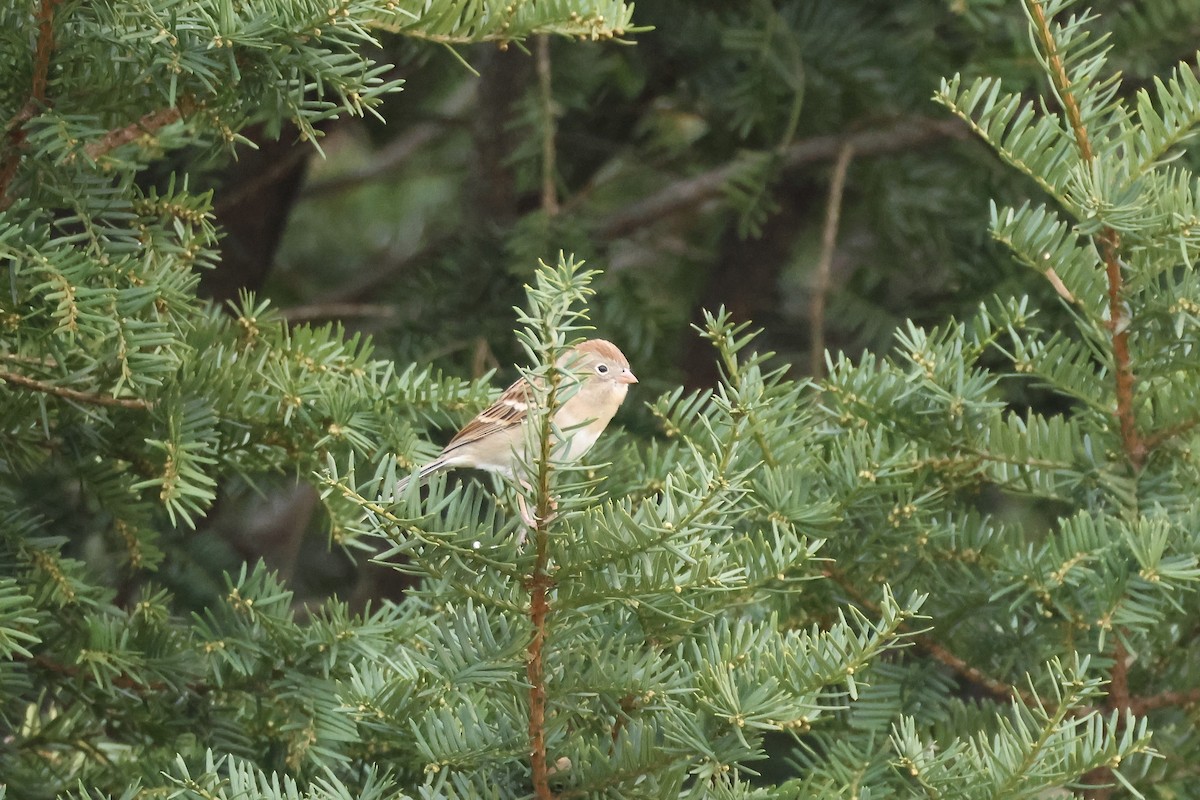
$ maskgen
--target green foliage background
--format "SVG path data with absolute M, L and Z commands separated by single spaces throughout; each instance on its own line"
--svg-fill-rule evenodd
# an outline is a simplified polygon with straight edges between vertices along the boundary
M 0 261 L 7 277 L 0 295 L 0 783 L 11 797 L 1042 797 L 1187 796 L 1195 773 L 1197 515 L 1196 194 L 1190 138 L 1200 118 L 1194 48 L 1200 9 L 1186 0 L 1139 3 L 1009 2 L 652 2 L 634 9 L 619 2 L 291 2 L 23 0 L 0 10 Z M 576 471 L 534 463 L 536 489 L 456 473 L 394 498 L 395 479 L 424 461 L 522 365 L 554 386 L 556 354 L 591 329 L 621 344 L 642 380 L 617 423 Z M 515 492 L 560 510 L 520 547 Z M 546 719 L 530 723 L 538 688 L 546 692 Z M 846 147 L 845 194 L 830 194 Z

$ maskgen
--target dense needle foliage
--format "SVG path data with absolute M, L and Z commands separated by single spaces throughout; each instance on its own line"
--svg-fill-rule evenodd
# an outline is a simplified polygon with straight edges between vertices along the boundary
M 93 3 L 35 0 L 0 12 L 0 261 L 7 277 L 0 299 L 0 774 L 6 796 L 259 798 L 911 797 L 1186 796 L 1200 755 L 1194 720 L 1200 677 L 1191 649 L 1198 609 L 1197 332 L 1200 328 L 1197 185 L 1184 148 L 1200 120 L 1200 84 L 1190 63 L 1132 88 L 1114 70 L 1103 18 L 1068 0 L 1021 3 L 1025 67 L 1000 59 L 922 87 L 998 155 L 1024 199 L 993 203 L 989 234 L 1023 271 L 988 300 L 936 325 L 902 324 L 886 353 L 827 357 L 826 377 L 807 379 L 758 348 L 762 338 L 723 307 L 706 311 L 693 330 L 717 379 L 693 391 L 646 379 L 583 465 L 564 469 L 549 458 L 553 411 L 573 389 L 557 358 L 576 339 L 629 320 L 633 352 L 653 351 L 654 313 L 635 314 L 643 285 L 569 255 L 524 254 L 560 234 L 562 247 L 590 236 L 556 213 L 553 179 L 504 257 L 529 257 L 506 287 L 521 309 L 501 322 L 536 389 L 527 486 L 476 476 L 438 476 L 395 497 L 393 486 L 495 395 L 490 375 L 471 381 L 379 356 L 369 339 L 334 325 L 295 325 L 249 293 L 226 309 L 198 298 L 197 281 L 221 259 L 209 191 L 194 191 L 252 125 L 317 141 L 332 117 L 373 111 L 401 85 L 375 45 L 376 35 L 449 45 L 520 41 L 543 32 L 604 41 L 642 33 L 621 2 L 242 3 L 199 0 Z M 236 565 L 217 581 L 203 568 L 222 489 L 284 477 L 315 486 L 330 552 L 374 559 L 407 578 L 402 601 L 297 600 L 287 578 L 258 563 Z M 716 10 L 676 24 L 723 26 L 746 68 L 695 76 L 729 91 L 728 122 L 750 148 L 718 183 L 735 229 L 768 235 L 774 182 L 803 126 L 796 93 L 830 87 L 786 57 L 805 4 L 759 4 L 745 14 L 780 26 L 739 28 Z M 1163 29 L 1187 15 L 1184 3 L 1114 17 L 1123 30 Z M 980 2 L 961 12 L 973 20 L 1012 20 Z M 528 531 L 515 511 L 520 491 L 540 520 Z M 466 262 L 439 279 L 460 283 Z

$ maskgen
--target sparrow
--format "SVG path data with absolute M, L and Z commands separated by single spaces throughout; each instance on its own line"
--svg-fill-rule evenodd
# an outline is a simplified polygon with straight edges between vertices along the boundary
M 590 339 L 572 348 L 559 359 L 556 366 L 577 377 L 577 388 L 554 414 L 554 428 L 562 433 L 566 441 L 553 441 L 552 452 L 556 463 L 569 464 L 578 461 L 595 443 L 624 401 L 630 385 L 638 383 L 626 357 L 613 343 L 602 339 Z M 522 464 L 530 462 L 524 448 L 531 439 L 526 432 L 531 405 L 536 402 L 536 392 L 527 379 L 521 378 L 508 387 L 496 401 L 460 429 L 436 458 L 423 466 L 416 474 L 398 481 L 395 494 L 399 496 L 414 477 L 420 482 L 438 470 L 465 467 L 497 473 L 528 488 L 529 484 L 518 474 Z M 522 495 L 517 496 L 523 521 L 531 528 L 538 522 L 529 511 Z

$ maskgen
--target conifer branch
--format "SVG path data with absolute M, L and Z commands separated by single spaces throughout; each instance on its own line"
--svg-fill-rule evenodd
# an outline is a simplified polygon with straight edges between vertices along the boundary
M 77 667 L 59 662 L 45 655 L 40 654 L 30 659 L 30 663 L 48 672 L 71 678 L 91 677 L 92 673 L 86 670 L 82 670 Z M 113 675 L 109 680 L 113 686 L 127 691 L 142 692 L 156 692 L 163 691 L 169 688 L 166 684 L 161 682 L 147 683 L 136 679 L 126 674 Z M 203 686 L 198 689 L 188 688 L 199 693 L 207 692 L 209 687 Z
M 47 394 L 82 403 L 107 407 L 118 407 L 136 410 L 149 410 L 153 408 L 153 402 L 137 398 L 120 398 L 109 395 L 92 394 L 48 383 L 23 375 L 5 370 L 0 370 L 0 382 L 5 382 L 41 393 Z
M 1086 163 L 1091 163 L 1094 157 L 1090 141 L 1090 136 L 1083 122 L 1080 107 L 1071 89 L 1071 83 L 1043 8 L 1043 0 L 1027 0 L 1027 7 L 1034 22 L 1037 35 L 1051 73 L 1052 88 L 1062 104 L 1070 127 L 1074 134 L 1081 159 Z
M 406 8 L 401 4 L 389 4 L 390 8 L 369 23 L 371 28 L 397 33 L 411 38 L 448 46 L 495 42 L 503 51 L 512 42 L 519 43 L 530 36 L 554 34 L 592 41 L 624 41 L 622 37 L 645 29 L 632 24 L 633 5 L 626 3 L 608 5 L 604 14 L 594 7 L 590 9 L 583 5 L 572 8 L 553 4 L 495 3 L 479 2 L 465 10 L 458 8 L 452 10 L 453 22 L 446 24 L 446 13 L 440 4 L 411 4 L 413 8 Z
M 1129 348 L 1129 313 L 1123 298 L 1123 277 L 1120 257 L 1121 237 L 1113 228 L 1105 226 L 1096 236 L 1108 283 L 1108 326 L 1112 341 L 1118 422 L 1125 454 L 1134 468 L 1139 470 L 1145 461 L 1146 445 L 1137 429 L 1134 411 L 1135 377 L 1133 373 Z M 1082 118 L 1082 114 L 1063 60 L 1043 8 L 1043 0 L 1026 0 L 1026 5 L 1049 70 L 1053 90 L 1060 101 L 1074 137 L 1081 161 L 1088 166 L 1094 161 L 1094 153 L 1089 132 Z
M 1140 469 L 1144 463 L 1146 452 L 1145 444 L 1137 428 L 1133 409 L 1135 388 L 1135 378 L 1132 370 L 1128 332 L 1130 324 L 1129 312 L 1122 296 L 1123 279 L 1119 255 L 1120 241 L 1119 234 L 1107 227 L 1100 235 L 1101 251 L 1104 260 L 1109 290 L 1109 317 L 1108 324 L 1112 337 L 1115 372 L 1117 411 L 1124 450 L 1135 469 Z
M 914 643 L 921 649 L 975 686 L 1002 702 L 1018 699 L 1030 707 L 1047 706 L 1041 700 L 1025 690 L 996 678 L 973 666 L 927 635 L 919 631 L 913 631 L 907 623 L 901 622 L 900 628 L 910 634 Z M 878 605 L 855 587 L 841 571 L 831 566 L 823 569 L 823 575 L 832 580 L 856 603 L 877 616 L 881 611 Z
M 360 507 L 371 514 L 379 524 L 386 526 L 385 535 L 394 542 L 402 542 L 402 535 L 412 536 L 422 542 L 451 552 L 485 569 L 514 578 L 517 574 L 510 562 L 490 558 L 479 549 L 460 546 L 444 540 L 433 538 L 419 528 L 400 518 L 390 511 L 386 505 L 370 500 L 345 483 L 330 476 L 322 476 L 321 483 L 326 487 L 337 491 L 343 498 Z
M 825 362 L 825 312 L 827 299 L 831 286 L 832 263 L 835 251 L 841 211 L 846 174 L 854 152 L 853 144 L 846 143 L 842 147 L 834 164 L 827 202 L 820 255 L 817 266 L 810 307 L 810 374 L 815 378 L 823 377 Z
M 1124 454 L 1136 471 L 1140 470 L 1146 455 L 1145 443 L 1137 429 L 1133 410 L 1135 382 L 1129 349 L 1128 335 L 1131 319 L 1123 298 L 1123 279 L 1120 256 L 1121 236 L 1110 226 L 1106 226 L 1095 236 L 1105 269 L 1108 291 L 1108 327 L 1112 343 L 1117 415 Z M 1090 166 L 1095 159 L 1091 140 L 1063 60 L 1043 8 L 1043 0 L 1025 0 L 1050 74 L 1052 86 L 1062 105 L 1082 162 Z M 1108 708 L 1128 711 L 1130 704 L 1128 684 L 1128 655 L 1122 640 L 1122 631 L 1115 631 Z M 1112 769 L 1106 766 L 1090 776 L 1106 786 L 1095 790 L 1089 796 L 1096 798 L 1108 797 L 1111 793 Z M 1116 725 L 1122 726 L 1122 718 L 1118 716 Z
M 935 659 L 969 681 L 974 685 L 986 691 L 999 701 L 1005 702 L 1018 698 L 1027 705 L 1034 706 L 1039 704 L 1045 705 L 1027 691 L 989 675 L 978 668 L 971 665 L 948 649 L 931 638 L 926 636 L 917 635 L 915 641 L 917 645 Z

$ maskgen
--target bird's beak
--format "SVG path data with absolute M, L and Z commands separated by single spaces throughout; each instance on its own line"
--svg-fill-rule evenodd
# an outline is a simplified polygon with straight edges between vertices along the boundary
M 635 384 L 639 382 L 636 376 L 632 372 L 632 371 L 626 368 L 616 377 L 616 382 L 623 384 Z

